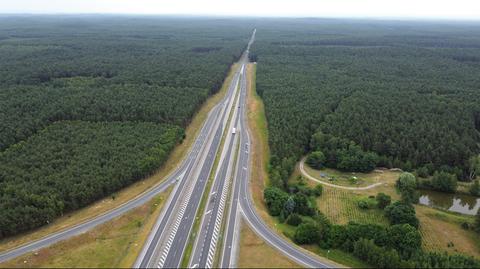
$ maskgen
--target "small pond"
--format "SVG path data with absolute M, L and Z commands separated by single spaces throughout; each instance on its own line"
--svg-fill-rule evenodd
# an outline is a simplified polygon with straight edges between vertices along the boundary
M 436 208 L 444 209 L 449 211 L 456 212 L 469 215 L 476 215 L 480 207 L 480 199 L 470 195 L 462 194 L 451 194 L 439 192 L 428 190 L 419 190 L 420 196 L 419 203 L 425 205 Z

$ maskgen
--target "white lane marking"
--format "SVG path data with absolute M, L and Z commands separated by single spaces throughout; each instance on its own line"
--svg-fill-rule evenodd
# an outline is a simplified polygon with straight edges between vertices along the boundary
M 216 250 L 216 246 L 218 241 L 218 236 L 222 222 L 223 217 L 223 213 L 226 202 L 226 197 L 228 194 L 228 190 L 230 185 L 231 177 L 228 177 L 224 185 L 222 190 L 219 208 L 219 211 L 215 220 L 214 229 L 208 253 L 207 262 L 205 266 L 207 268 L 211 268 L 213 264 L 213 258 Z
M 158 264 L 161 267 L 163 267 L 166 259 L 167 257 L 172 243 L 178 230 L 180 224 L 193 191 L 194 187 L 195 184 L 190 184 L 188 187 L 187 192 L 185 198 L 186 198 L 181 205 L 179 213 L 173 226 L 165 247 L 163 250 L 162 255 Z

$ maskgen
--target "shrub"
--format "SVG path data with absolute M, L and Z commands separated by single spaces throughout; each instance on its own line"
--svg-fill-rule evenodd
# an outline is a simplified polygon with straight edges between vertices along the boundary
M 319 227 L 314 223 L 310 222 L 306 222 L 299 225 L 296 230 L 294 236 L 294 241 L 299 244 L 310 244 L 318 242 L 321 238 L 321 233 Z
M 373 239 L 376 244 L 380 246 L 385 246 L 388 244 L 388 240 L 385 227 L 380 225 L 372 224 L 360 224 L 351 222 L 346 225 L 346 238 L 352 242 L 354 242 L 361 238 Z
M 426 178 L 430 175 L 429 172 L 428 168 L 424 166 L 419 168 L 416 171 L 417 175 L 422 178 Z
M 284 205 L 284 211 L 286 215 L 290 215 L 295 209 L 295 201 L 294 201 L 292 196 L 290 196 L 287 200 Z
M 469 193 L 475 196 L 480 196 L 480 184 L 479 180 L 474 180 L 473 184 L 471 186 L 469 191 L 471 192 Z
M 469 257 L 461 254 L 456 254 L 450 255 L 446 253 L 426 252 L 420 252 L 407 262 L 409 262 L 409 267 L 414 268 L 480 268 L 480 262 L 473 257 Z
M 310 153 L 307 158 L 306 161 L 307 164 L 313 168 L 318 169 L 322 169 L 326 160 L 326 158 L 324 154 L 320 151 L 315 151 L 311 153 Z
M 461 228 L 465 230 L 469 230 L 470 228 L 470 224 L 467 222 L 462 222 L 461 224 Z
M 408 224 L 400 224 L 398 225 L 394 225 L 387 228 L 387 235 L 389 242 L 389 246 L 396 249 L 400 253 L 402 257 L 406 258 L 410 258 L 413 254 L 420 250 L 421 246 L 421 236 L 418 230 Z
M 303 178 L 301 177 L 299 177 L 300 182 L 295 184 L 292 184 L 288 186 L 288 191 L 293 194 L 298 193 L 308 196 L 316 196 L 316 193 L 315 188 L 311 188 L 303 182 Z
M 360 259 L 365 261 L 369 264 L 376 267 L 381 268 L 399 268 L 401 260 L 398 254 L 395 250 L 377 246 L 372 240 L 360 239 L 353 244 L 353 254 Z
M 366 197 L 364 197 L 357 201 L 357 204 L 359 208 L 364 209 L 372 209 L 376 207 L 377 205 L 377 204 L 376 200 Z
M 305 195 L 301 193 L 297 193 L 293 195 L 293 200 L 295 204 L 295 207 L 294 212 L 307 216 L 314 216 L 316 213 L 316 203 L 311 201 L 308 196 Z
M 475 220 L 474 228 L 479 234 L 480 232 L 480 209 L 477 213 Z
M 377 205 L 378 208 L 383 209 L 387 206 L 390 205 L 391 201 L 391 197 L 390 196 L 383 193 L 378 193 L 376 197 Z
M 390 205 L 385 208 L 385 213 L 387 217 L 392 225 L 399 224 L 409 224 L 414 227 L 418 229 L 419 222 L 415 215 L 415 211 L 414 207 L 410 204 L 403 202 L 398 201 Z
M 264 199 L 268 209 L 270 215 L 275 216 L 279 216 L 282 211 L 289 197 L 287 193 L 280 189 L 276 187 L 267 187 L 264 191 Z
M 414 175 L 410 173 L 406 172 L 401 174 L 396 183 L 396 186 L 400 193 L 402 197 L 402 200 L 407 203 L 417 203 L 418 201 L 418 195 L 416 191 L 417 185 L 417 181 Z
M 432 187 L 434 189 L 439 191 L 453 193 L 456 191 L 457 185 L 457 179 L 456 175 L 447 173 L 445 172 L 435 172 L 431 181 Z
M 286 223 L 293 226 L 297 226 L 301 224 L 302 223 L 302 219 L 300 215 L 295 213 L 291 213 L 293 214 L 290 214 L 286 221 Z
M 314 195 L 318 197 L 322 195 L 323 191 L 323 186 L 321 184 L 317 184 L 314 189 Z
M 342 246 L 345 242 L 347 239 L 347 231 L 346 226 L 342 225 L 332 225 L 328 231 L 328 234 L 326 238 L 326 248 L 338 248 Z

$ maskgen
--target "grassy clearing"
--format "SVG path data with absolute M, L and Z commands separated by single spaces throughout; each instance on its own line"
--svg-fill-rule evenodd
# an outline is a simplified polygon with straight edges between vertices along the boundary
M 89 206 L 77 211 L 71 212 L 62 217 L 57 219 L 48 225 L 30 232 L 4 239 L 0 241 L 0 251 L 2 251 L 16 247 L 26 243 L 43 237 L 47 235 L 67 228 L 102 214 L 130 200 L 149 189 L 160 182 L 179 165 L 181 161 L 188 152 L 196 137 L 206 119 L 211 108 L 221 100 L 227 91 L 229 84 L 238 65 L 234 63 L 220 91 L 208 99 L 201 107 L 185 130 L 186 137 L 182 143 L 176 146 L 163 166 L 151 176 L 143 180 L 137 182 L 112 195 L 115 199 L 108 197 L 98 201 Z
M 104 224 L 101 225 L 83 234 L 74 237 L 68 240 L 62 241 L 51 246 L 40 250 L 14 259 L 0 265 L 1 268 L 24 267 L 90 267 L 113 268 L 117 267 L 128 268 L 132 266 L 152 228 L 169 194 L 170 190 L 157 196 L 148 203 Z
M 261 239 L 244 223 L 242 222 L 240 238 L 240 248 L 237 267 L 242 268 L 300 268 L 300 266 L 284 256 L 266 243 Z
M 465 230 L 460 227 L 462 222 L 474 223 L 474 217 L 446 212 L 424 206 L 418 205 L 416 208 L 417 216 L 420 221 L 420 231 L 422 235 L 423 242 L 422 242 L 424 249 L 432 251 L 446 251 L 450 253 L 463 253 L 477 257 L 480 257 L 480 236 L 472 230 Z M 449 243 L 453 243 L 454 246 L 448 247 Z
M 420 221 L 420 232 L 422 235 L 422 242 L 424 249 L 431 251 L 436 251 L 453 253 L 457 252 L 475 256 L 480 256 L 480 236 L 471 230 L 465 230 L 460 227 L 463 222 L 473 223 L 475 217 L 431 208 L 421 205 L 415 205 L 417 216 Z M 375 195 L 380 191 L 392 196 L 396 201 L 400 198 L 395 189 L 395 182 L 400 173 L 387 170 L 380 174 L 374 173 L 365 174 L 361 176 L 368 176 L 381 177 L 382 182 L 386 183 L 372 189 L 363 191 L 351 191 L 338 189 L 331 187 L 324 186 L 324 193 L 318 198 L 317 203 L 320 210 L 334 223 L 341 224 L 345 224 L 349 221 L 355 221 L 361 223 L 372 223 L 389 224 L 384 216 L 382 211 L 377 209 L 369 210 L 362 210 L 357 207 L 356 202 L 359 197 L 363 197 L 371 195 Z M 309 181 L 309 184 L 313 186 L 318 183 Z M 448 247 L 449 243 L 453 243 L 453 247 Z
M 355 187 L 362 187 L 370 185 L 378 182 L 382 182 L 383 177 L 382 176 L 383 173 L 378 172 L 364 173 L 357 173 L 351 172 L 349 173 L 341 172 L 337 170 L 326 168 L 322 170 L 317 170 L 312 168 L 305 163 L 304 168 L 305 172 L 317 179 L 328 183 L 342 186 Z M 352 177 L 356 177 L 356 181 L 354 184 L 351 180 Z M 334 178 L 334 180 L 329 180 L 329 178 Z

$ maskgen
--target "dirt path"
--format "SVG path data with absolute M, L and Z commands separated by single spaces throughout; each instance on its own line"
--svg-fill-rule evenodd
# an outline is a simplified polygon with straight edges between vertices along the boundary
M 319 183 L 324 185 L 336 188 L 348 190 L 366 190 L 374 188 L 383 184 L 380 182 L 376 183 L 363 187 L 352 187 L 342 186 L 325 182 L 314 177 L 309 174 L 305 171 L 304 166 L 305 158 L 303 158 L 300 162 L 299 168 L 302 175 L 311 180 Z

